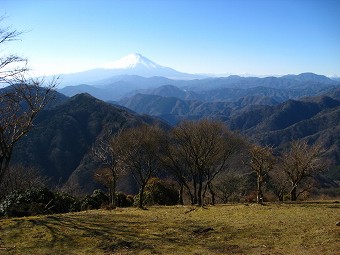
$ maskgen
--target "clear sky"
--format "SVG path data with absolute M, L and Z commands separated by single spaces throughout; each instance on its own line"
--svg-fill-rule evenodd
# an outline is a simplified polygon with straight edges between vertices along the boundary
M 340 75 L 340 0 L 334 0 L 147 0 L 5 0 L 0 0 L 0 15 L 8 16 L 0 26 L 10 25 L 15 29 L 27 31 L 20 41 L 8 44 L 2 53 L 15 53 L 27 57 L 33 70 L 38 74 L 69 73 L 99 67 L 131 53 L 139 53 L 161 65 L 171 67 L 179 71 L 193 73 L 244 74 L 266 75 L 297 74 L 303 72 L 311 72 L 327 75 Z

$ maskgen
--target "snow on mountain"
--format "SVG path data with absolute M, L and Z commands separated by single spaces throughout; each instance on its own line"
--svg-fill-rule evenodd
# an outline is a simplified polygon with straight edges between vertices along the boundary
M 111 69 L 126 69 L 135 68 L 138 66 L 143 66 L 150 69 L 163 68 L 163 67 L 150 60 L 142 55 L 138 53 L 134 53 L 126 56 L 116 61 L 109 63 L 104 66 L 104 68 Z
M 107 64 L 101 68 L 93 69 L 77 73 L 65 74 L 60 75 L 61 77 L 61 81 L 60 88 L 71 85 L 75 85 L 84 84 L 94 85 L 98 86 L 105 80 L 110 79 L 116 76 L 123 75 L 135 75 L 144 77 L 148 78 L 150 77 L 159 76 L 168 78 L 173 79 L 192 79 L 201 78 L 204 76 L 179 72 L 173 69 L 168 67 L 162 66 L 150 60 L 142 55 L 137 53 L 133 53 L 126 56 L 116 61 Z

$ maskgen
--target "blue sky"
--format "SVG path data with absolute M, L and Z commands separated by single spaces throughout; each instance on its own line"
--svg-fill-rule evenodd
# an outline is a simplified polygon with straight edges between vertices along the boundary
M 16 29 L 26 31 L 21 40 L 7 45 L 3 53 L 15 53 L 27 57 L 33 70 L 39 74 L 65 73 L 79 71 L 98 67 L 132 53 L 140 53 L 159 64 L 170 67 L 182 72 L 197 73 L 275 75 L 292 73 L 311 72 L 327 75 L 340 75 L 340 1 L 336 0 L 180 0 L 124 0 L 120 1 L 110 0 L 106 1 L 102 0 L 0 0 L 0 15 L 8 16 L 0 25 L 5 26 L 9 25 Z

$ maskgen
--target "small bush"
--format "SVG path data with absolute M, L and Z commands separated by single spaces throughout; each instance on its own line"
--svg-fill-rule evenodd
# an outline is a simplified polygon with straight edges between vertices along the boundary
M 67 194 L 63 193 L 55 193 L 46 188 L 39 188 L 37 189 L 31 189 L 23 191 L 15 191 L 9 194 L 0 205 L 0 214 L 4 216 L 12 216 L 17 217 L 34 215 L 41 214 L 60 213 L 64 213 L 72 211 L 79 211 L 80 209 L 79 201 L 75 198 Z
M 285 194 L 283 197 L 283 201 L 290 201 L 291 199 L 290 200 L 290 195 L 289 194 Z
M 159 179 L 157 178 L 152 178 L 148 183 L 145 188 L 144 197 L 144 205 L 174 205 L 178 203 L 178 193 L 174 186 L 167 182 Z M 134 204 L 136 207 L 139 203 L 139 194 L 134 197 Z
M 79 199 L 76 198 L 66 193 L 63 192 L 55 193 L 55 203 L 54 201 L 55 207 L 54 211 L 58 212 L 59 213 L 76 212 L 81 210 L 81 205 Z
M 244 197 L 245 202 L 253 203 L 257 201 L 257 193 L 254 191 L 250 193 Z
M 17 216 L 17 217 L 33 215 L 47 213 L 49 212 L 49 206 L 53 206 L 54 195 L 51 191 L 46 188 L 41 188 L 39 189 L 30 189 L 25 191 L 19 192 L 20 191 L 15 191 L 9 194 L 0 205 L 0 211 L 2 215 L 9 216 Z
M 98 190 L 94 190 L 92 195 L 90 196 L 85 196 L 81 201 L 80 206 L 81 210 L 85 210 L 98 209 L 108 204 L 109 203 L 109 199 L 107 195 L 104 194 L 101 190 L 97 189 Z
M 97 204 L 96 201 L 90 196 L 88 195 L 86 196 L 82 199 L 80 203 L 81 209 L 82 211 L 87 210 L 96 209 L 100 208 L 100 205 L 99 208 Z
M 154 205 L 154 203 L 152 201 L 151 196 L 149 191 L 144 191 L 144 197 L 143 206 L 150 205 Z M 139 205 L 140 198 L 140 194 L 138 194 L 133 197 L 133 206 L 138 207 Z
M 173 205 L 177 204 L 178 200 L 178 192 L 175 188 L 174 186 L 169 183 L 162 180 L 156 179 L 152 179 L 152 181 L 146 188 L 150 191 L 151 201 L 153 204 L 162 205 Z
M 116 194 L 117 204 L 118 207 L 131 207 L 133 205 L 134 201 L 132 196 L 124 194 L 120 192 Z

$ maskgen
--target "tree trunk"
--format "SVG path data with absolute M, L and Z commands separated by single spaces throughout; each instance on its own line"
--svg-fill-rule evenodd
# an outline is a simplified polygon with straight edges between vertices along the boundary
M 194 187 L 194 192 L 193 196 L 192 205 L 194 205 L 198 203 L 197 187 L 197 184 L 195 180 L 194 181 L 193 185 Z
M 183 196 L 183 192 L 184 188 L 182 184 L 180 184 L 179 194 L 178 203 L 178 204 L 183 205 L 184 205 Z
M 209 203 L 212 204 L 213 206 L 215 203 L 215 194 L 212 188 L 212 184 L 209 180 L 209 183 L 208 181 L 206 185 L 205 185 L 202 197 L 203 204 L 204 203 L 207 190 L 209 190 L 209 192 L 211 195 L 211 203 L 210 203 L 210 200 Z
M 186 189 L 187 187 L 187 191 L 190 197 L 191 205 L 194 205 L 196 202 L 197 201 L 195 195 L 197 194 L 194 195 L 187 186 Z
M 283 202 L 284 192 L 282 191 L 280 191 L 278 195 L 279 201 L 282 202 Z
M 187 193 L 190 197 L 191 206 L 192 205 L 194 205 L 194 201 L 195 199 L 194 195 L 191 191 L 189 186 L 184 182 L 182 182 L 181 184 L 180 182 L 180 187 L 182 184 L 183 188 L 182 198 L 183 200 L 184 188 L 187 192 Z
M 111 192 L 111 202 L 112 206 L 116 207 L 117 206 L 116 195 L 116 178 L 113 178 Z
M 144 209 L 143 203 L 144 201 L 144 191 L 146 184 L 145 185 L 143 184 L 140 189 L 139 196 L 139 203 L 138 207 L 141 209 Z
M 215 197 L 215 193 L 212 188 L 212 184 L 210 182 L 208 186 L 211 196 L 211 204 L 214 205 L 215 205 L 215 201 L 216 201 Z
M 295 185 L 293 185 L 293 187 L 290 192 L 290 197 L 291 201 L 296 201 L 297 199 L 297 186 Z
M 198 200 L 197 203 L 199 206 L 203 205 L 202 197 L 203 183 L 202 177 L 200 177 L 199 180 L 197 195 Z
M 208 183 L 207 183 L 204 188 L 204 189 L 202 196 L 202 200 L 204 204 L 206 192 L 208 187 Z
M 0 185 L 2 182 L 6 172 L 8 171 L 10 159 L 11 159 L 11 155 L 10 157 L 3 156 L 2 158 L 1 156 L 0 163 L 1 161 L 0 168 Z
M 263 199 L 262 184 L 262 177 L 263 176 L 259 175 L 257 177 L 257 203 L 261 204 L 263 203 Z

